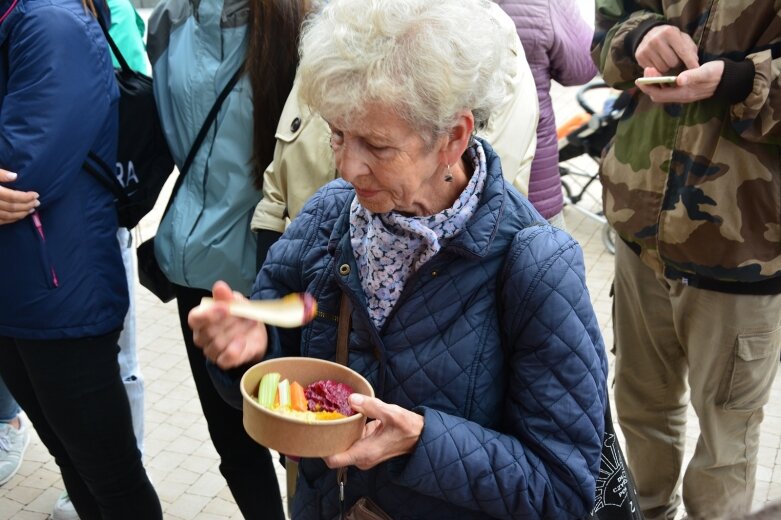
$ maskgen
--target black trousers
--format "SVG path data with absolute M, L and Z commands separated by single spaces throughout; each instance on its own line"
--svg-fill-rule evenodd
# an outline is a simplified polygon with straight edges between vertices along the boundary
M 39 436 L 59 466 L 66 489 L 79 515 L 82 520 L 114 520 L 163 519 L 161 505 L 144 469 L 134 434 L 129 403 L 120 375 L 117 359 L 119 331 L 102 336 L 65 340 L 28 340 L 0 337 L 0 372 L 10 391 L 31 420 Z
M 193 334 L 187 323 L 187 316 L 190 310 L 199 304 L 202 297 L 212 295 L 208 291 L 177 286 L 176 294 L 181 326 L 193 377 L 212 442 L 221 459 L 220 469 L 243 516 L 248 520 L 284 520 L 284 512 L 278 482 L 269 450 L 253 441 L 244 430 L 241 411 L 230 406 L 219 396 L 208 374 L 203 353 L 193 342 Z

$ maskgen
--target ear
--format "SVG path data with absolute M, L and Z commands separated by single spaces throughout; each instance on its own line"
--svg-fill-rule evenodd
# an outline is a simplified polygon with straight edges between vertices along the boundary
M 443 164 L 454 165 L 460 159 L 469 143 L 474 130 L 475 123 L 473 113 L 469 110 L 462 110 L 457 114 L 455 123 L 450 129 L 446 137 L 447 139 L 440 151 L 440 162 Z

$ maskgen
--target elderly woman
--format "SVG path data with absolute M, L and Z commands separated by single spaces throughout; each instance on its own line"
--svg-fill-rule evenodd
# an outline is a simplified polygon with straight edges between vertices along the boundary
M 603 430 L 607 370 L 604 348 L 585 284 L 581 250 L 569 235 L 548 225 L 529 202 L 503 180 L 500 162 L 489 143 L 473 136 L 505 96 L 508 62 L 488 2 L 477 0 L 333 0 L 303 29 L 299 96 L 330 125 L 336 166 L 342 177 L 317 191 L 271 250 L 257 278 L 252 297 L 265 300 L 298 291 L 314 294 L 321 313 L 302 329 L 280 329 L 228 316 L 226 305 L 194 308 L 188 320 L 207 358 L 232 376 L 259 359 L 296 355 L 334 360 L 339 302 L 347 297 L 353 306 L 348 365 L 368 377 L 378 398 L 352 394 L 351 407 L 371 418 L 361 439 L 345 452 L 325 459 L 301 459 L 293 518 L 336 518 L 340 510 L 335 468 L 349 467 L 343 507 L 368 496 L 394 519 L 584 518 L 593 506 Z M 213 289 L 218 302 L 242 297 L 220 282 Z

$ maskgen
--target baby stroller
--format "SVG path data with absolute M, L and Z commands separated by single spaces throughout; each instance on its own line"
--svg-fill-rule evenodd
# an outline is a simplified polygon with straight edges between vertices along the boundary
M 632 91 L 624 91 L 619 94 L 603 82 L 595 82 L 583 86 L 576 94 L 577 101 L 584 111 L 576 115 L 557 128 L 559 159 L 559 172 L 561 177 L 565 204 L 602 224 L 602 241 L 608 251 L 614 255 L 615 249 L 615 233 L 603 215 L 601 195 L 595 195 L 595 188 L 589 189 L 598 178 L 598 169 L 603 151 L 614 135 L 619 120 L 632 95 Z M 591 98 L 604 100 L 601 111 L 597 112 Z M 596 204 L 600 209 L 596 210 L 592 209 Z

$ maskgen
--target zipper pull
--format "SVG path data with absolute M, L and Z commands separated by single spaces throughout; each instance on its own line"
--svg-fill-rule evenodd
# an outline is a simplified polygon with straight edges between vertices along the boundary
M 339 490 L 339 518 L 344 520 L 345 510 L 344 504 L 345 496 L 345 487 L 346 481 L 347 467 L 342 467 L 337 469 L 337 473 L 336 473 Z
M 40 219 L 39 213 L 37 211 L 33 212 L 31 216 L 35 226 L 41 238 L 41 239 L 45 241 L 45 235 L 43 229 L 42 223 Z

